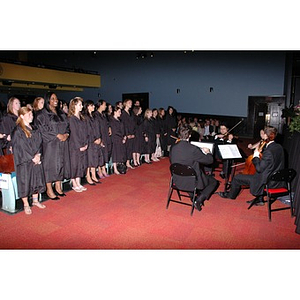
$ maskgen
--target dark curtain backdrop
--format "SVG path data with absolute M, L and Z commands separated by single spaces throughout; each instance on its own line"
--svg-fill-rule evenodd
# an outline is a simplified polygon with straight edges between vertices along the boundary
M 300 154 L 299 156 L 300 150 L 300 133 L 298 132 L 291 134 L 286 130 L 284 143 L 284 147 L 287 152 L 288 156 L 288 164 L 289 168 L 292 168 L 296 170 L 297 174 L 295 178 L 292 183 L 292 190 L 294 193 L 295 215 L 296 215 L 295 221 L 296 229 L 296 233 L 300 234 Z

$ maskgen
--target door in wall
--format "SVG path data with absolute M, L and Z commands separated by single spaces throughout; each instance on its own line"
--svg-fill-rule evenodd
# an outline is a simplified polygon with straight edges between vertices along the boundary
M 284 95 L 280 96 L 248 96 L 248 105 L 247 128 L 247 134 L 253 137 L 253 138 L 260 139 L 260 130 L 269 125 L 277 128 L 279 133 L 282 133 L 283 120 L 281 117 L 282 113 L 282 109 L 284 109 L 286 97 Z

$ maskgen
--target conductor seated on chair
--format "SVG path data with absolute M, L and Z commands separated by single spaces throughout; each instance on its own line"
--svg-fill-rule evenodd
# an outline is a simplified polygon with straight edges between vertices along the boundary
M 203 165 L 210 165 L 213 161 L 213 156 L 208 148 L 203 148 L 201 149 L 198 147 L 189 143 L 189 139 L 191 136 L 192 128 L 187 124 L 183 124 L 179 129 L 178 135 L 179 141 L 174 145 L 172 147 L 170 151 L 170 160 L 171 164 L 176 163 L 191 166 L 195 171 L 197 175 L 197 181 L 196 185 L 197 189 L 197 196 L 195 204 L 196 208 L 200 211 L 205 200 L 208 200 L 218 187 L 219 183 L 216 179 L 211 176 L 206 175 L 203 171 Z M 183 185 L 183 182 L 180 182 L 181 186 Z
M 274 140 L 277 134 L 277 129 L 271 126 L 267 126 L 264 130 L 267 139 L 266 142 L 266 147 L 261 158 L 260 157 L 260 153 L 257 148 L 254 152 L 252 162 L 255 167 L 256 171 L 254 175 L 243 174 L 239 174 L 234 177 L 231 183 L 231 188 L 229 192 L 219 192 L 218 194 L 223 198 L 232 199 L 236 199 L 238 195 L 241 190 L 241 186 L 245 185 L 250 187 L 250 193 L 257 198 L 246 202 L 251 204 L 254 200 L 253 204 L 259 206 L 264 205 L 263 195 L 264 193 L 264 188 L 268 178 L 273 172 L 278 171 L 284 168 L 284 164 L 285 160 L 284 155 L 284 151 L 281 145 L 275 142 Z M 270 185 L 270 188 L 278 188 L 282 184 L 274 181 L 274 185 Z

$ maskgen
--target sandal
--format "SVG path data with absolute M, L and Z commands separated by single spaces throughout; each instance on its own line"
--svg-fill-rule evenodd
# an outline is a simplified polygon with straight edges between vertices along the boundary
M 76 192 L 82 192 L 82 189 L 79 187 L 72 187 L 72 189 Z
M 24 206 L 24 211 L 26 215 L 28 215 L 32 214 L 32 212 L 30 206 Z
M 37 206 L 38 208 L 43 209 L 47 207 L 45 205 L 40 203 L 41 202 L 35 201 L 33 201 L 32 204 L 33 206 Z

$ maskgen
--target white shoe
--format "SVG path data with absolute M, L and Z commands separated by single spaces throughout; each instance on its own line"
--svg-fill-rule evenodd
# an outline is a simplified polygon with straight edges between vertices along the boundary
M 72 189 L 76 192 L 82 192 L 83 190 L 79 187 L 72 187 Z

